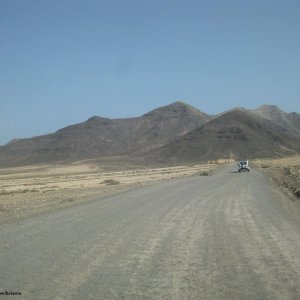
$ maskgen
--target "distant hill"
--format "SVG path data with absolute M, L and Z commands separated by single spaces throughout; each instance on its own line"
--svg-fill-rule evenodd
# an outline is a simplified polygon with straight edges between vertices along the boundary
M 220 116 L 208 122 L 171 142 L 171 143 L 147 153 L 145 157 L 149 162 L 168 162 L 172 163 L 185 162 L 192 162 L 212 160 L 220 158 L 248 159 L 262 157 L 277 157 L 292 154 L 300 151 L 300 140 L 289 136 L 287 129 L 257 115 L 250 113 L 243 109 L 235 109 Z
M 161 163 L 180 163 L 212 160 L 220 158 L 248 159 L 264 157 L 278 157 L 300 152 L 300 115 L 296 113 L 286 113 L 275 106 L 269 105 L 263 105 L 254 110 L 249 110 L 242 108 L 235 109 L 213 116 L 206 114 L 183 102 L 176 102 L 169 105 L 155 109 L 139 117 L 119 119 L 111 119 L 95 116 L 84 122 L 63 128 L 54 133 L 26 139 L 13 140 L 5 146 L 0 147 L 0 167 L 18 166 L 30 164 L 45 163 L 70 162 L 88 159 L 99 161 L 115 159 L 121 164 L 135 162 L 144 164 Z
M 253 110 L 253 112 L 261 117 L 262 117 L 271 121 L 276 124 L 280 125 L 288 130 L 288 134 L 297 138 L 300 138 L 300 114 L 294 112 L 290 113 L 287 113 L 278 108 L 277 106 L 273 105 L 262 105 L 257 108 L 258 109 Z
M 25 139 L 14 140 L 4 146 L 0 147 L 0 166 L 9 166 L 40 163 L 63 162 L 131 153 L 131 155 L 138 152 L 147 151 L 163 145 L 169 142 L 176 137 L 180 136 L 210 120 L 210 116 L 182 102 L 176 102 L 166 106 L 158 108 L 140 117 L 121 119 L 109 119 L 95 116 L 82 123 L 63 128 L 52 134 Z

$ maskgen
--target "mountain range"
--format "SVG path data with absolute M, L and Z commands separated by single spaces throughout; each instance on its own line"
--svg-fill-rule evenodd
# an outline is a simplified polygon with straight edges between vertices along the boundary
M 95 116 L 81 123 L 65 127 L 51 134 L 24 139 L 13 140 L 0 148 L 0 167 L 6 167 L 42 163 L 60 163 L 109 157 L 120 157 L 146 164 L 158 163 L 165 164 L 205 161 L 223 158 L 246 159 L 268 157 L 279 157 L 300 152 L 300 113 L 287 113 L 273 105 L 263 105 L 253 110 L 238 108 L 216 115 L 209 115 L 183 102 L 176 102 L 169 105 L 155 109 L 139 117 L 119 119 L 111 119 Z

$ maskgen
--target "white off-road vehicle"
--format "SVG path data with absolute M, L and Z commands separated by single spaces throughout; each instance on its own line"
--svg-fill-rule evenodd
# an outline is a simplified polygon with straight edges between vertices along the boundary
M 247 171 L 248 171 L 249 173 L 250 169 L 248 161 L 241 161 L 237 164 L 238 168 L 238 172 Z

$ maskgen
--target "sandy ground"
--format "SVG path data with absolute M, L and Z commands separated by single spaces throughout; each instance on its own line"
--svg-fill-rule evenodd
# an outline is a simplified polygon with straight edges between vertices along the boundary
M 180 166 L 164 168 L 134 169 L 108 172 L 106 168 L 92 164 L 80 163 L 81 164 L 63 165 L 44 165 L 4 169 L 0 169 L 0 222 L 24 216 L 32 215 L 38 212 L 46 211 L 54 208 L 67 206 L 86 201 L 89 201 L 128 190 L 134 187 L 146 185 L 170 180 L 177 177 L 200 175 L 204 176 L 208 175 L 221 164 L 209 164 Z
M 272 179 L 283 191 L 291 196 L 295 197 L 300 198 L 300 155 L 296 155 L 291 157 L 276 159 L 265 159 L 255 160 L 253 163 Z

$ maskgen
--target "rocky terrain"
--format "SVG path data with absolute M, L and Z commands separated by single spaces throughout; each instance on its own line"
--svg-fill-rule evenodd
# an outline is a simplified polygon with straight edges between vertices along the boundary
M 149 161 L 156 160 L 161 162 L 168 161 L 173 163 L 177 163 L 181 161 L 202 161 L 216 159 L 221 157 L 232 158 L 239 160 L 263 157 L 277 157 L 291 155 L 300 152 L 300 139 L 290 136 L 287 129 L 267 119 L 254 115 L 246 110 L 242 109 L 235 109 L 220 116 L 210 121 L 178 138 L 172 142 L 149 153 Z
M 152 149 L 168 143 L 174 138 L 179 136 L 197 127 L 211 119 L 211 117 L 186 104 L 180 102 L 176 102 L 170 105 L 156 109 L 140 117 L 123 119 L 109 119 L 95 116 L 82 123 L 63 128 L 52 134 L 25 139 L 14 140 L 6 145 L 0 148 L 0 167 L 35 164 L 40 163 L 67 162 L 85 159 L 96 159 L 109 156 L 125 155 L 130 153 L 133 157 L 138 152 L 148 151 Z
M 297 138 L 299 138 L 300 132 L 300 116 L 299 114 L 294 112 L 290 113 L 287 113 L 279 109 L 277 106 L 273 105 L 262 105 L 256 109 L 252 111 L 253 113 L 271 121 L 278 125 L 282 126 L 283 127 L 287 130 L 288 134 Z
M 300 158 L 299 154 L 294 156 L 278 159 L 271 159 L 255 160 L 254 164 L 265 172 L 282 190 L 290 195 L 300 198 Z

